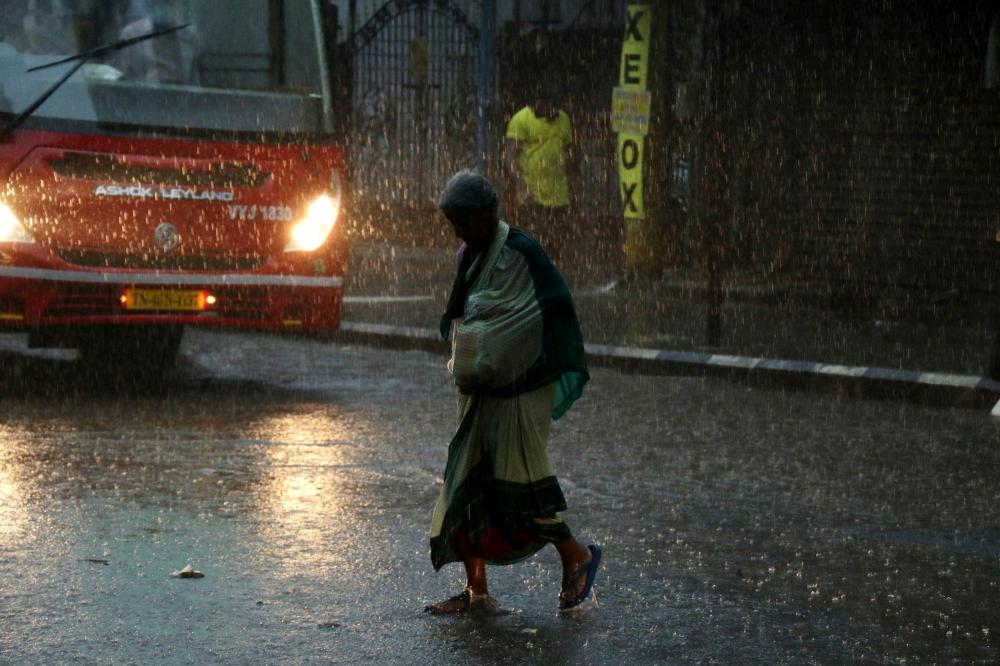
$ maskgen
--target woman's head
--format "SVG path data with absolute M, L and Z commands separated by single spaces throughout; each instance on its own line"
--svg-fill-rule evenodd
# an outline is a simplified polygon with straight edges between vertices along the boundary
M 446 216 L 450 213 L 455 212 L 487 211 L 494 216 L 498 216 L 499 206 L 499 198 L 491 183 L 483 176 L 471 170 L 462 170 L 453 175 L 447 183 L 438 201 L 438 207 Z
M 493 238 L 497 224 L 499 208 L 499 198 L 491 183 L 481 175 L 469 170 L 463 170 L 452 176 L 447 183 L 438 201 L 438 207 L 452 225 L 456 235 L 466 243 L 471 250 L 478 251 L 486 249 Z

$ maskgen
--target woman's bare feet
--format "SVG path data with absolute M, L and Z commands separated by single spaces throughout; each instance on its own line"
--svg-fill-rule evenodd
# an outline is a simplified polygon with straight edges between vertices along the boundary
M 426 606 L 424 611 L 431 614 L 437 615 L 461 613 L 467 613 L 471 615 L 484 616 L 498 615 L 502 613 L 498 603 L 488 594 L 477 594 L 466 588 L 463 592 L 446 600 Z

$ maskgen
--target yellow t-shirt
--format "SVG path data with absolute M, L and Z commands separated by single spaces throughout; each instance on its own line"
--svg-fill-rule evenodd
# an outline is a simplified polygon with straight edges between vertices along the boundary
M 519 142 L 520 148 L 518 159 L 520 170 L 528 190 L 537 203 L 550 207 L 569 205 L 569 188 L 565 166 L 565 148 L 572 142 L 572 129 L 569 116 L 560 110 L 557 117 L 551 120 L 537 117 L 530 107 L 524 107 L 513 116 L 507 125 L 506 138 Z

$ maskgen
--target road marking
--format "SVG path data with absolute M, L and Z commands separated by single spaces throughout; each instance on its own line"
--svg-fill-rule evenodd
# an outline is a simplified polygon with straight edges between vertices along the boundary
M 761 357 L 748 357 L 689 351 L 681 351 L 587 343 L 585 349 L 588 357 L 594 364 L 613 365 L 619 362 L 635 364 L 695 366 L 707 366 L 732 371 L 774 372 L 787 375 L 809 374 L 855 381 L 876 381 L 985 392 L 1000 394 L 1000 382 L 989 378 L 967 375 L 900 370 L 878 367 L 852 366 Z M 448 345 L 434 329 L 346 321 L 342 321 L 340 330 L 346 333 L 376 337 L 431 341 L 435 350 L 447 352 Z M 992 410 L 992 416 L 1000 417 L 1000 401 Z

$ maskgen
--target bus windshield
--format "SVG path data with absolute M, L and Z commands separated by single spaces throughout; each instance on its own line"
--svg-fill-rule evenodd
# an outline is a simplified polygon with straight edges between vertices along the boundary
M 70 121 L 120 127 L 151 134 L 189 131 L 321 133 L 326 126 L 321 45 L 317 43 L 317 4 L 309 0 L 103 0 L 3 0 L 0 16 L 0 122 L 21 113 L 75 65 L 71 62 L 31 72 L 27 70 L 100 46 L 177 25 L 190 24 L 181 30 L 126 46 L 90 60 L 35 111 L 27 125 L 45 126 Z

